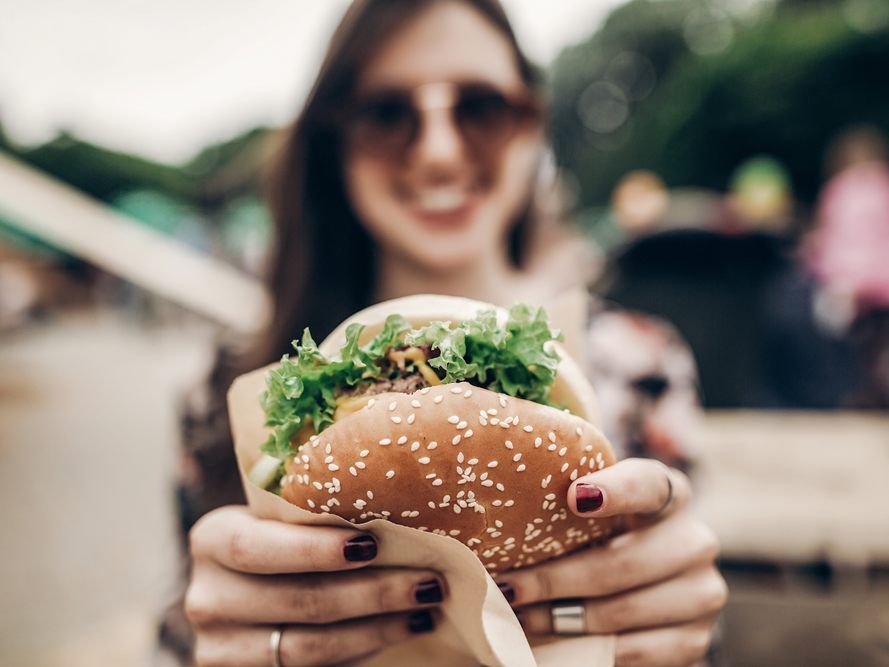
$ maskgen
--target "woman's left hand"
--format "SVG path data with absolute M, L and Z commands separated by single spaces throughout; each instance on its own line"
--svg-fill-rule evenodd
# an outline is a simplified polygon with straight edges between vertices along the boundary
M 691 665 L 704 656 L 710 644 L 714 620 L 727 600 L 727 586 L 715 566 L 718 546 L 714 533 L 689 512 L 690 483 L 685 475 L 652 460 L 628 459 L 577 480 L 568 491 L 568 506 L 581 517 L 628 516 L 633 528 L 602 547 L 584 550 L 543 564 L 505 574 L 497 582 L 513 605 L 528 635 L 553 634 L 552 601 L 569 600 L 585 608 L 585 632 L 592 634 L 617 634 L 616 667 L 667 667 Z M 587 496 L 587 507 L 600 503 L 594 511 L 580 512 L 577 508 L 578 487 L 580 496 Z

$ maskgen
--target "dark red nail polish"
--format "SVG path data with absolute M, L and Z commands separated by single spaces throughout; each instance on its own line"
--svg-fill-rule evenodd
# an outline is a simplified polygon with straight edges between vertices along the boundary
M 515 601 L 516 593 L 514 587 L 510 584 L 506 582 L 499 582 L 497 585 L 507 601 L 511 604 Z
M 371 535 L 362 535 L 346 541 L 343 552 L 345 559 L 352 562 L 367 561 L 371 560 L 376 557 L 378 549 L 376 541 Z
M 428 610 L 413 613 L 408 618 L 408 628 L 410 632 L 416 634 L 429 632 L 434 629 L 434 620 L 432 614 Z
M 580 483 L 575 486 L 576 504 L 577 510 L 582 513 L 594 511 L 598 509 L 602 506 L 604 498 L 602 490 L 596 486 Z
M 414 597 L 417 603 L 422 604 L 432 604 L 441 602 L 443 599 L 443 590 L 440 582 L 436 579 L 430 579 L 416 584 L 414 588 Z

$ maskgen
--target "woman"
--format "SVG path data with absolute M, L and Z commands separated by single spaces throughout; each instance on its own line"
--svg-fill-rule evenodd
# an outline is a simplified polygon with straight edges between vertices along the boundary
M 497 0 L 367 0 L 354 3 L 341 23 L 304 110 L 287 139 L 272 190 L 279 235 L 271 284 L 276 300 L 275 317 L 261 345 L 237 368 L 218 367 L 215 379 L 222 390 L 234 373 L 273 360 L 289 349 L 290 338 L 308 324 L 320 339 L 345 317 L 370 302 L 418 292 L 458 294 L 503 304 L 518 300 L 545 302 L 563 283 L 529 272 L 534 215 L 533 194 L 544 145 L 535 73 L 519 49 Z M 185 605 L 196 636 L 196 660 L 199 665 L 311 665 L 336 663 L 367 655 L 435 627 L 435 607 L 448 594 L 436 572 L 370 568 L 377 550 L 373 538 L 357 530 L 295 526 L 256 520 L 240 505 L 210 510 L 190 531 L 193 570 Z M 501 587 L 530 635 L 553 632 L 551 605 L 556 599 L 583 598 L 575 611 L 586 633 L 616 632 L 619 665 L 688 665 L 701 658 L 709 644 L 712 620 L 725 601 L 725 587 L 714 566 L 716 540 L 688 512 L 688 480 L 654 462 L 631 459 L 580 480 L 571 497 L 571 509 L 580 513 L 649 515 L 638 527 L 614 540 L 609 547 L 581 552 L 503 577 Z M 240 498 L 223 434 L 227 426 L 223 412 L 208 420 L 220 432 L 208 439 L 193 428 L 194 443 L 213 441 L 216 447 L 196 451 L 204 487 L 218 494 L 197 511 Z

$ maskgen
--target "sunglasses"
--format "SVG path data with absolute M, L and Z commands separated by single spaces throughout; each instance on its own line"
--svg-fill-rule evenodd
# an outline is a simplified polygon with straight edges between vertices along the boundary
M 502 149 L 509 140 L 522 130 L 536 124 L 542 117 L 541 105 L 531 93 L 509 93 L 485 83 L 456 83 L 445 82 L 425 84 L 411 89 L 386 88 L 359 96 L 351 106 L 342 125 L 347 141 L 352 148 L 379 158 L 394 161 L 403 160 L 420 135 L 425 116 L 437 112 L 447 112 L 467 148 L 479 154 L 485 154 Z

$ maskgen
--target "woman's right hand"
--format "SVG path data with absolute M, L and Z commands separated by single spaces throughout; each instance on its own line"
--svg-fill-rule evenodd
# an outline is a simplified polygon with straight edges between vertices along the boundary
M 344 528 L 294 525 L 254 518 L 244 506 L 228 506 L 207 513 L 190 531 L 190 546 L 193 568 L 185 602 L 186 613 L 196 633 L 195 661 L 201 667 L 270 667 L 274 662 L 269 639 L 276 628 L 283 627 L 279 660 L 283 667 L 336 664 L 365 656 L 434 628 L 433 610 L 445 595 L 444 579 L 435 571 L 401 568 L 366 568 L 376 558 L 377 544 L 370 534 Z

